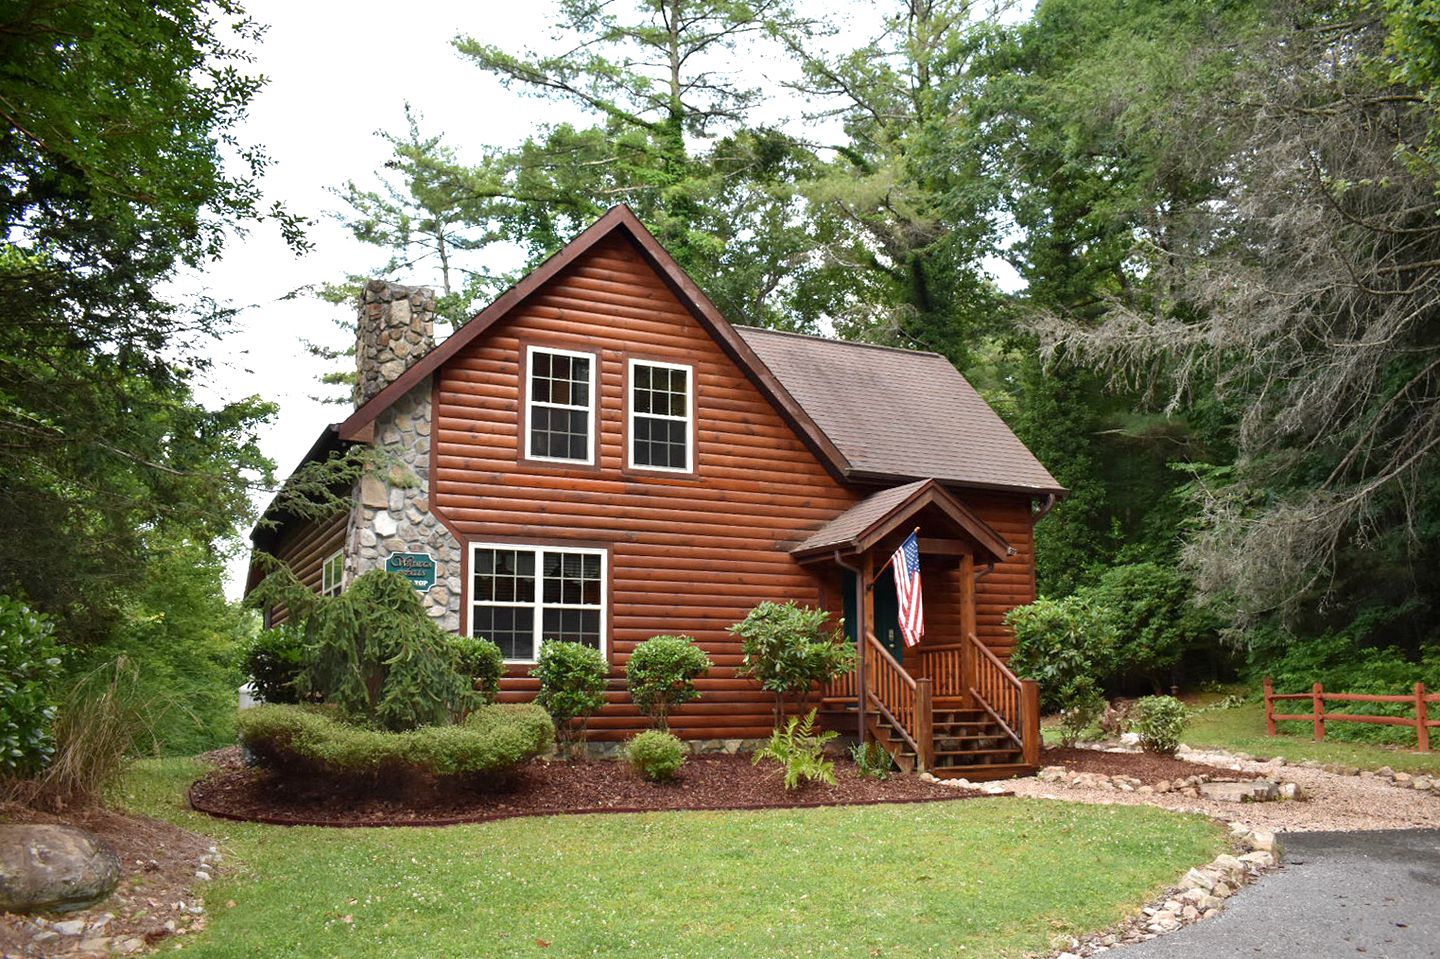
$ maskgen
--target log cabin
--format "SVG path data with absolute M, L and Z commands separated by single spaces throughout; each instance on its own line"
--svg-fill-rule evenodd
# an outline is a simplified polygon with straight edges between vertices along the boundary
M 634 645 L 658 633 L 691 635 L 716 664 L 699 685 L 704 696 L 670 716 L 671 730 L 701 747 L 731 749 L 770 733 L 772 696 L 736 673 L 743 657 L 730 627 L 764 599 L 818 605 L 832 612 L 858 650 L 856 670 L 814 695 L 827 724 L 883 743 L 902 768 L 993 779 L 1033 769 L 1039 750 L 1038 692 L 1006 667 L 1012 643 L 1004 615 L 1035 597 L 1033 526 L 1065 492 L 948 360 L 936 354 L 732 325 L 626 206 L 613 209 L 437 346 L 433 339 L 433 294 L 377 280 L 366 286 L 359 305 L 355 411 L 321 435 L 305 460 L 323 459 L 356 443 L 377 447 L 391 467 L 362 476 L 348 496 L 349 509 L 322 523 L 269 511 L 252 536 L 254 549 L 280 559 L 317 592 L 332 595 L 369 568 L 386 567 L 411 577 L 430 615 L 446 630 L 494 640 L 508 660 L 501 700 L 522 702 L 537 690 L 529 672 L 542 642 L 561 638 L 598 647 L 612 668 L 606 708 L 589 723 L 592 742 L 616 744 L 648 725 L 625 692 L 624 665 Z M 895 586 L 883 565 L 910 532 L 918 531 L 926 630 L 918 646 L 900 639 Z

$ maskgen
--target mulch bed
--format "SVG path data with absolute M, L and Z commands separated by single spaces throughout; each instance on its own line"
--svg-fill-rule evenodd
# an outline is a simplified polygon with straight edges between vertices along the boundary
M 118 942 L 137 937 L 151 944 L 180 932 L 194 931 L 203 926 L 205 917 L 176 909 L 177 903 L 193 904 L 192 888 L 197 884 L 196 872 L 202 859 L 209 861 L 212 875 L 216 870 L 213 840 L 168 823 L 142 816 L 98 807 L 66 810 L 63 814 L 51 814 L 17 803 L 0 803 L 0 823 L 57 823 L 77 826 L 101 836 L 119 855 L 123 875 L 114 894 L 96 906 L 66 914 L 57 918 L 93 922 L 108 914 L 112 917 L 96 935 Z M 50 955 L 67 946 L 74 946 L 78 938 L 39 943 L 33 941 L 37 930 L 27 917 L 0 912 L 0 956 Z
M 357 790 L 339 791 L 333 782 L 281 780 L 264 771 L 240 766 L 238 758 L 226 756 L 224 765 L 192 786 L 189 800 L 195 809 L 215 816 L 284 825 L 359 826 L 433 826 L 537 815 L 695 810 L 725 810 L 809 807 L 830 805 L 925 802 L 983 797 L 983 792 L 927 783 L 914 776 L 893 776 L 888 780 L 862 779 L 849 759 L 836 759 L 836 786 L 809 783 L 794 791 L 786 791 L 774 762 L 753 766 L 748 756 L 703 756 L 690 758 L 671 783 L 657 784 L 646 781 L 623 762 L 613 760 L 531 761 L 505 779 L 480 787 L 431 789 L 400 797 L 378 795 Z
M 1189 762 L 1172 757 L 1145 753 L 1111 752 L 1091 749 L 1069 748 L 1048 748 L 1042 751 L 1041 766 L 1063 766 L 1075 772 L 1130 776 L 1150 785 L 1166 780 L 1181 779 L 1197 775 L 1206 775 L 1213 779 L 1251 779 L 1262 778 L 1260 774 Z

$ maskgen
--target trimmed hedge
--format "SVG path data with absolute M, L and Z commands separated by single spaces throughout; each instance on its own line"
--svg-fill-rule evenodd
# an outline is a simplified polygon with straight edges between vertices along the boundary
M 262 765 L 284 774 L 379 777 L 425 775 L 439 777 L 503 772 L 548 750 L 553 744 L 553 725 L 549 714 L 533 704 L 505 704 L 480 707 L 461 724 L 422 727 L 400 733 L 347 725 L 326 708 L 269 704 L 241 711 L 239 721 L 241 740 Z

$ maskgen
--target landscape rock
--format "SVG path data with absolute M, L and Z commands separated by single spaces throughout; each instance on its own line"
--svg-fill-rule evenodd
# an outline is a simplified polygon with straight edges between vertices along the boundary
M 77 827 L 49 824 L 0 824 L 0 911 L 19 913 L 72 911 L 95 903 L 110 895 L 120 879 L 120 862 L 114 851 L 95 835 Z
M 1252 780 L 1239 782 L 1207 782 L 1199 785 L 1199 792 L 1207 798 L 1223 802 L 1265 802 L 1280 799 L 1280 792 L 1277 784 L 1268 780 Z

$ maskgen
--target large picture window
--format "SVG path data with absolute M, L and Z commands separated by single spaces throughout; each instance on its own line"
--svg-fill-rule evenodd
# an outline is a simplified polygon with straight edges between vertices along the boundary
M 594 463 L 595 364 L 593 355 L 553 349 L 531 348 L 528 352 L 526 379 L 526 420 L 525 455 L 530 459 L 585 463 Z
M 541 643 L 551 640 L 579 642 L 605 652 L 606 553 L 602 550 L 577 548 L 475 544 L 471 548 L 470 635 L 491 640 L 500 647 L 507 661 L 527 663 L 536 661 Z
M 693 467 L 692 431 L 693 413 L 693 371 L 692 367 L 631 359 L 630 363 L 629 432 L 629 466 L 637 468 L 690 472 Z

